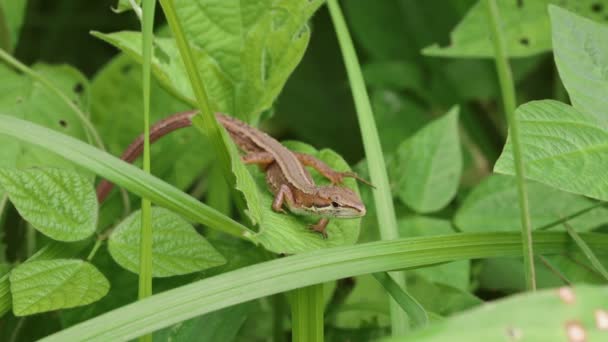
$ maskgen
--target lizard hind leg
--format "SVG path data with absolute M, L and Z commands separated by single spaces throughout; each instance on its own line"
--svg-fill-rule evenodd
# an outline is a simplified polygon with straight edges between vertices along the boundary
M 321 234 L 324 240 L 328 238 L 328 234 L 327 233 L 326 228 L 329 222 L 329 218 L 321 218 L 317 223 L 309 226 L 310 229 Z

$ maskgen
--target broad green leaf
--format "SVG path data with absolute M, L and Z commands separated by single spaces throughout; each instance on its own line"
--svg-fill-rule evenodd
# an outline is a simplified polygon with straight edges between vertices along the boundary
M 248 168 L 258 186 L 245 191 L 256 191 L 261 207 L 261 213 L 260 232 L 254 236 L 254 240 L 260 243 L 267 249 L 276 253 L 295 254 L 322 248 L 354 244 L 359 236 L 361 218 L 351 219 L 331 219 L 327 227 L 328 239 L 323 239 L 319 233 L 310 230 L 309 225 L 315 223 L 320 219 L 316 217 L 297 216 L 291 213 L 286 214 L 274 212 L 271 207 L 274 196 L 268 189 L 265 179 L 265 174 L 253 165 Z M 341 157 L 331 150 L 325 149 L 318 151 L 309 145 L 296 142 L 286 142 L 286 146 L 292 150 L 309 154 L 323 161 L 333 169 L 339 171 L 350 171 L 349 166 Z M 313 178 L 317 185 L 329 185 L 328 181 L 312 169 Z M 354 179 L 345 179 L 344 184 L 353 190 L 358 194 L 358 188 Z
M 122 307 L 47 337 L 42 341 L 63 341 L 75 339 L 89 340 L 93 337 L 100 340 L 130 339 L 196 316 L 255 299 L 311 285 L 370 273 L 426 266 L 455 260 L 521 256 L 521 233 L 466 233 L 429 237 L 390 240 L 321 250 L 264 262 L 159 293 L 145 300 Z M 533 238 L 535 252 L 543 255 L 560 254 L 569 250 L 567 234 L 562 232 L 535 232 Z M 582 237 L 597 251 L 606 249 L 608 238 L 605 234 L 582 233 Z
M 530 102 L 519 107 L 515 112 L 520 125 L 520 135 L 523 148 L 523 158 L 525 167 L 526 177 L 562 190 L 602 200 L 608 200 L 608 179 L 604 172 L 608 166 L 608 160 L 605 156 L 608 151 L 608 125 L 592 114 L 585 112 L 581 112 L 565 104 L 550 100 Z M 508 139 L 504 149 L 494 168 L 495 172 L 514 175 L 511 140 Z
M 517 196 L 517 183 L 514 177 L 493 174 L 485 179 L 468 194 L 454 217 L 454 223 L 460 230 L 468 232 L 501 231 L 519 231 L 521 223 L 519 216 L 519 206 Z M 531 181 L 527 183 L 529 201 L 530 215 L 533 227 L 540 227 L 568 216 L 593 205 L 592 201 L 580 196 L 573 195 L 539 183 Z M 604 223 L 608 222 L 608 210 L 604 208 L 596 208 L 590 212 L 569 221 L 579 231 L 586 231 L 595 228 Z M 561 226 L 556 229 L 563 229 Z
M 372 92 L 371 99 L 375 118 L 379 133 L 383 151 L 387 153 L 393 152 L 398 148 L 399 144 L 410 137 L 430 121 L 431 117 L 426 113 L 424 108 L 416 102 L 394 90 L 379 89 Z
M 74 137 L 85 141 L 86 135 L 79 119 L 70 107 L 45 87 L 39 83 L 0 64 L 0 111 L 4 114 L 27 120 Z M 72 164 L 63 158 L 54 154 L 50 154 L 44 150 L 8 137 L 0 136 L 0 167 L 8 167 L 53 166 L 65 168 L 73 168 Z M 81 108 L 85 108 L 87 104 L 88 92 L 87 80 L 76 70 L 68 66 L 50 66 L 42 64 L 34 66 L 34 70 L 46 78 L 71 99 Z
M 225 0 L 203 1 L 179 0 L 175 5 L 183 27 L 188 37 L 213 110 L 229 113 L 248 122 L 256 122 L 263 110 L 270 108 L 289 76 L 301 59 L 308 43 L 310 35 L 306 22 L 321 4 L 321 0 L 302 0 L 256 1 Z M 153 72 L 162 84 L 180 97 L 192 103 L 194 98 L 181 60 L 174 41 L 166 38 L 159 38 L 154 41 Z M 140 61 L 141 35 L 135 32 L 120 32 L 109 34 L 94 34 Z
M 416 64 L 403 61 L 390 61 L 386 62 L 373 62 L 363 66 L 363 74 L 367 85 L 374 87 L 378 87 L 389 88 L 397 90 L 412 90 L 420 93 L 424 93 L 424 82 L 422 70 Z
M 213 342 L 218 341 L 227 342 L 234 341 L 238 333 L 240 328 L 256 306 L 257 302 L 249 302 L 227 308 L 195 318 L 160 331 L 154 334 L 154 341 L 158 342 L 183 341 Z
M 13 300 L 13 311 L 15 315 L 22 316 L 59 309 L 85 305 L 96 301 L 103 297 L 109 291 L 110 285 L 106 278 L 91 264 L 82 260 L 60 259 L 28 262 L 18 266 L 11 271 L 10 278 L 11 289 Z
M 483 303 L 483 301 L 467 291 L 466 289 L 459 289 L 448 284 L 430 282 L 426 277 L 414 276 L 408 276 L 407 285 L 408 290 L 428 311 L 442 316 L 446 316 L 472 308 Z M 519 264 L 521 269 L 521 261 Z
M 20 33 L 20 30 L 25 16 L 25 12 L 27 4 L 27 0 L 0 0 L 0 48 L 9 51 L 13 51 L 17 44 Z
M 141 116 L 143 111 L 141 66 L 125 55 L 120 55 L 105 66 L 97 73 L 91 84 L 91 120 L 105 141 L 108 151 L 115 155 L 121 155 L 130 143 L 142 133 Z M 154 174 L 181 189 L 189 187 L 200 173 L 204 166 L 210 162 L 212 156 L 204 149 L 207 145 L 200 133 L 194 129 L 190 128 L 173 132 L 151 145 L 151 159 L 154 165 L 152 170 Z M 174 113 L 191 109 L 163 90 L 157 82 L 152 81 L 150 117 L 151 122 L 156 122 Z M 110 115 L 113 113 L 120 113 L 120 115 Z
M 425 213 L 439 210 L 449 203 L 456 193 L 462 170 L 462 158 L 458 130 L 458 108 L 454 107 L 449 113 L 426 126 L 399 146 L 397 152 L 397 160 L 392 171 L 392 177 L 397 183 L 396 191 L 400 200 L 418 212 Z
M 389 341 L 415 341 L 419 342 L 440 341 L 591 341 L 603 341 L 606 336 L 605 320 L 608 303 L 605 286 L 594 286 L 582 285 L 574 288 L 549 289 L 537 292 L 529 292 L 486 304 L 464 313 L 434 324 L 427 328 L 403 337 L 394 338 Z
M 608 121 L 607 99 L 606 94 L 608 90 L 608 28 L 604 23 L 600 24 L 555 6 L 550 6 L 550 11 L 555 61 L 562 81 L 569 94 L 572 105 L 578 110 L 597 117 L 604 122 Z M 608 8 L 608 1 L 594 2 L 598 4 L 604 3 L 604 8 Z
M 580 14 L 598 21 L 605 21 L 604 8 L 608 7 L 608 1 L 604 0 L 535 0 L 533 1 L 497 1 L 499 11 L 502 24 L 502 32 L 505 37 L 507 54 L 512 57 L 525 57 L 551 50 L 551 30 L 547 8 L 549 4 L 557 4 Z M 483 57 L 494 58 L 494 53 L 490 38 L 487 32 L 489 25 L 484 1 L 478 1 L 469 11 L 464 18 L 454 29 L 451 34 L 451 43 L 443 48 L 437 44 L 432 45 L 422 50 L 425 55 L 448 57 Z M 567 25 L 561 28 L 567 30 Z
M 50 168 L 37 168 L 21 170 L 17 169 L 0 168 L 0 185 L 8 194 L 10 200 L 17 209 L 22 217 L 40 232 L 55 240 L 64 241 L 75 241 L 87 238 L 95 231 L 98 217 L 98 204 L 95 192 L 92 184 L 86 177 L 75 171 Z
M 153 247 L 152 254 L 153 261 L 152 276 L 157 277 L 166 277 L 190 273 L 224 264 L 226 260 L 186 221 L 179 216 L 166 209 L 158 207 L 153 207 L 152 214 Z M 110 253 L 115 261 L 123 267 L 132 272 L 137 273 L 139 269 L 139 252 L 141 221 L 141 211 L 136 211 L 117 226 L 110 236 L 108 246 Z
M 432 282 L 448 285 L 461 290 L 469 289 L 470 265 L 469 261 L 459 261 L 456 262 L 418 269 L 412 272 Z M 429 236 L 455 233 L 449 221 L 440 219 L 421 216 L 411 216 L 398 221 L 400 236 L 406 237 Z
M 390 327 L 389 303 L 389 299 L 386 292 L 381 285 L 370 275 L 363 275 L 354 278 L 354 288 L 342 305 L 336 308 L 331 308 L 335 313 L 334 326 L 343 329 L 351 329 L 358 328 L 368 322 L 373 322 L 380 327 Z

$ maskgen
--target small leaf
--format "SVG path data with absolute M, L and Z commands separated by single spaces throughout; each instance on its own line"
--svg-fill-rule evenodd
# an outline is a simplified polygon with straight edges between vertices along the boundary
M 27 262 L 18 266 L 11 271 L 10 280 L 13 303 L 13 311 L 15 315 L 21 316 L 59 309 L 68 308 L 84 305 L 94 302 L 106 295 L 109 290 L 110 285 L 106 278 L 91 264 L 82 260 L 57 259 L 53 260 Z
M 153 249 L 152 254 L 153 259 L 152 276 L 157 277 L 165 277 L 186 274 L 221 265 L 226 262 L 223 256 L 216 251 L 189 223 L 179 216 L 166 209 L 159 207 L 153 207 L 152 212 Z M 120 265 L 131 272 L 138 273 L 139 269 L 139 256 L 141 211 L 136 211 L 119 224 L 110 236 L 108 245 L 111 256 Z
M 516 178 L 512 177 L 494 174 L 484 180 L 469 193 L 454 217 L 454 222 L 463 232 L 513 231 L 519 231 L 521 223 L 520 219 Z M 568 216 L 593 205 L 593 202 L 583 197 L 564 192 L 539 183 L 531 181 L 527 183 L 528 191 L 530 215 L 533 227 L 540 227 Z M 580 232 L 590 230 L 608 221 L 608 209 L 602 208 L 597 208 L 570 221 Z
M 593 115 L 604 121 L 608 120 L 608 110 L 606 104 L 606 94 L 608 90 L 608 27 L 555 6 L 550 6 L 549 10 L 551 18 L 555 62 L 558 68 L 560 76 L 569 95 L 573 106 L 580 111 Z M 608 0 L 606 3 L 604 7 L 608 7 Z
M 530 56 L 551 50 L 551 30 L 547 8 L 549 4 L 554 3 L 598 21 L 604 21 L 604 14 L 594 9 L 595 5 L 608 7 L 608 0 L 535 0 L 533 1 L 497 1 L 498 8 L 503 25 L 501 29 L 506 41 L 506 50 L 509 56 L 516 57 Z M 488 30 L 489 25 L 484 1 L 478 1 L 469 11 L 464 18 L 451 33 L 450 45 L 444 47 L 434 44 L 424 49 L 423 53 L 427 55 L 449 57 L 495 57 Z M 569 25 L 562 25 L 562 30 L 569 30 Z
M 559 102 L 550 100 L 528 102 L 516 109 L 516 116 L 520 124 L 520 133 L 526 178 L 531 179 L 570 192 L 580 194 L 605 201 L 608 200 L 608 180 L 605 176 L 605 171 L 608 167 L 608 125 L 590 113 L 580 112 L 574 108 Z M 514 175 L 514 168 L 511 142 L 509 138 L 504 149 L 494 168 L 495 172 Z
M 93 186 L 87 178 L 75 171 L 50 168 L 40 168 L 21 170 L 16 169 L 0 168 L 0 184 L 7 192 L 11 201 L 25 220 L 42 233 L 53 239 L 61 241 L 75 241 L 87 238 L 95 231 L 98 217 L 98 203 Z
M 424 213 L 436 211 L 442 208 L 449 203 L 456 193 L 462 170 L 462 159 L 460 143 L 458 136 L 458 108 L 454 107 L 449 113 L 429 124 L 399 146 L 397 153 L 397 162 L 392 172 L 397 184 L 397 193 L 402 202 L 419 212 Z

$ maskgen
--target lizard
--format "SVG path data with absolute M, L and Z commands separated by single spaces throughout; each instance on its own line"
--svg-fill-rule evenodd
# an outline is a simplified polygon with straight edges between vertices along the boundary
M 257 164 L 266 172 L 266 181 L 270 190 L 275 196 L 272 206 L 273 211 L 285 213 L 284 205 L 292 212 L 301 215 L 311 215 L 321 217 L 317 223 L 310 226 L 314 231 L 321 233 L 323 237 L 327 238 L 326 227 L 329 222 L 329 218 L 354 218 L 364 216 L 366 212 L 365 206 L 355 192 L 348 188 L 339 186 L 345 177 L 352 177 L 371 185 L 353 172 L 337 172 L 320 160 L 310 155 L 291 151 L 269 135 L 233 117 L 219 113 L 215 113 L 216 119 L 225 129 L 236 145 L 245 153 L 240 159 L 247 164 Z M 155 123 L 150 129 L 150 143 L 154 142 L 172 131 L 192 125 L 192 119 L 198 112 L 193 110 L 172 115 Z M 120 158 L 131 163 L 143 152 L 143 135 L 140 135 L 125 151 Z M 322 186 L 317 186 L 305 166 L 313 167 L 322 175 L 331 181 L 332 185 Z M 97 189 L 98 200 L 102 202 L 109 193 L 113 185 L 108 180 L 102 180 Z

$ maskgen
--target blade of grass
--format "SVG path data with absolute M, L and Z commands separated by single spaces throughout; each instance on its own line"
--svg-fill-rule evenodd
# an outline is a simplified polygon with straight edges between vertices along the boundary
M 593 267 L 608 281 L 608 272 L 600 261 L 591 249 L 570 224 L 564 221 L 564 225 L 569 235 L 572 239 L 577 245 L 590 262 Z
M 208 97 L 189 44 L 176 12 L 173 0 L 160 0 L 162 8 L 177 45 L 182 60 L 186 69 L 201 114 L 203 118 L 202 122 L 203 132 L 214 147 L 216 158 L 218 158 L 225 175 L 231 174 L 229 151 L 217 121 L 214 114 L 217 109 L 213 108 L 209 105 Z
M 42 148 L 59 155 L 81 166 L 142 197 L 148 198 L 154 203 L 174 211 L 188 219 L 240 238 L 252 238 L 254 232 L 246 227 L 202 203 L 173 186 L 152 175 L 147 174 L 138 168 L 107 153 L 99 150 L 74 138 L 35 124 L 9 116 L 0 115 L 0 133 Z
M 203 314 L 248 301 L 303 287 L 358 275 L 419 267 L 445 262 L 467 259 L 505 257 L 520 257 L 522 253 L 520 233 L 500 233 L 466 233 L 381 241 L 350 246 L 324 249 L 265 262 L 195 282 L 157 294 L 146 299 L 116 309 L 47 337 L 41 341 L 68 341 L 75 340 L 98 341 L 124 341 Z M 570 247 L 568 235 L 563 232 L 536 232 L 534 241 L 537 252 L 546 255 L 566 253 Z M 606 251 L 608 246 L 608 235 L 588 233 L 580 236 L 596 251 Z
M 376 187 L 373 193 L 381 239 L 386 240 L 395 239 L 399 237 L 394 208 L 383 154 L 371 106 L 358 59 L 345 21 L 337 0 L 328 0 L 327 3 L 334 27 L 342 53 L 353 96 L 364 146 L 366 158 L 371 180 Z M 391 327 L 393 336 L 404 335 L 408 329 L 408 319 L 397 303 L 390 299 Z M 399 286 L 405 289 L 405 274 L 401 271 L 392 275 Z
M 536 278 L 534 264 L 534 257 L 532 235 L 532 227 L 530 218 L 529 205 L 525 176 L 524 163 L 521 151 L 521 143 L 519 137 L 519 125 L 515 117 L 516 102 L 515 95 L 515 87 L 510 66 L 508 61 L 504 39 L 501 29 L 500 19 L 497 6 L 495 0 L 486 0 L 486 6 L 490 24 L 490 31 L 494 47 L 495 59 L 499 80 L 505 113 L 510 127 L 510 137 L 512 141 L 513 149 L 513 157 L 515 164 L 515 173 L 517 180 L 518 198 L 520 210 L 522 231 L 522 242 L 524 265 L 524 271 L 527 288 L 532 291 L 536 290 Z
M 142 25 L 142 55 L 143 59 L 142 68 L 142 75 L 143 79 L 142 83 L 143 99 L 144 136 L 143 159 L 143 169 L 145 173 L 151 174 L 150 137 L 150 97 L 151 75 L 151 60 L 153 36 L 154 19 L 156 0 L 143 0 L 142 12 L 143 16 Z M 142 198 L 141 211 L 141 227 L 139 265 L 139 283 L 138 296 L 139 300 L 152 296 L 152 234 L 151 209 L 151 203 L 149 199 Z M 152 342 L 152 334 L 141 336 L 140 342 Z
M 297 342 L 322 342 L 324 339 L 324 320 L 323 315 L 324 311 L 323 288 L 323 284 L 316 284 L 291 291 L 289 295 L 292 315 L 292 341 Z
M 570 286 L 572 285 L 571 281 L 556 267 L 555 267 L 551 261 L 542 255 L 538 255 L 539 260 L 543 263 L 544 266 L 548 268 L 548 269 L 564 282 L 565 285 Z
M 567 216 L 561 218 L 555 221 L 551 222 L 536 229 L 537 230 L 546 230 L 554 227 L 564 223 L 584 214 L 596 208 L 601 207 L 607 204 L 606 202 L 597 202 L 592 205 L 582 209 L 577 212 L 571 214 Z
M 374 277 L 401 307 L 402 310 L 406 312 L 411 321 L 413 327 L 422 328 L 428 324 L 428 314 L 422 305 L 412 296 L 406 291 L 400 287 L 388 273 L 382 272 L 384 273 L 373 273 Z

